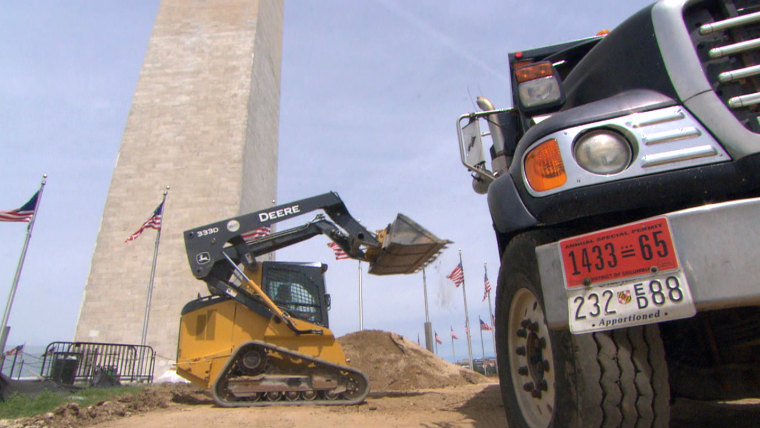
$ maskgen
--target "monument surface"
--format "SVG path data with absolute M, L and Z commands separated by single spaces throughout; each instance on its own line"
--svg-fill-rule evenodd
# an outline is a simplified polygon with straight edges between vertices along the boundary
M 205 284 L 192 277 L 185 254 L 182 232 L 187 229 L 271 205 L 276 196 L 277 154 L 283 7 L 282 0 L 163 0 L 159 9 L 131 106 L 110 186 L 85 288 L 74 340 L 79 341 L 140 344 L 155 241 L 156 231 L 149 229 L 133 242 L 124 242 L 151 214 L 160 202 L 165 185 L 171 187 L 163 210 L 163 222 L 152 295 L 146 344 L 152 346 L 157 353 L 156 376 L 162 373 L 175 361 L 180 312 L 186 302 L 207 292 Z

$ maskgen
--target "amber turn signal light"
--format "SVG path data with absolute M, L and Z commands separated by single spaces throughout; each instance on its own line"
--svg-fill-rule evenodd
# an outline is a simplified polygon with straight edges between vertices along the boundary
M 553 68 L 551 62 L 540 62 L 518 68 L 515 71 L 515 76 L 518 83 L 520 83 L 544 77 L 548 77 L 553 75 Z
M 566 183 L 567 178 L 557 140 L 551 139 L 541 143 L 533 149 L 526 155 L 524 163 L 524 170 L 527 181 L 531 188 L 538 192 L 550 190 L 561 186 Z

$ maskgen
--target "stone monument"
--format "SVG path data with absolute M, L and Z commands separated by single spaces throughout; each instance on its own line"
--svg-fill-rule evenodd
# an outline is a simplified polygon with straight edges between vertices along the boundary
M 163 0 L 160 5 L 132 102 L 110 186 L 94 250 L 75 333 L 75 341 L 140 344 L 152 265 L 156 230 L 148 229 L 134 241 L 124 242 L 153 212 L 161 200 L 166 185 L 170 186 L 163 213 L 163 222 L 154 278 L 146 341 L 157 353 L 155 376 L 161 375 L 175 361 L 180 312 L 185 303 L 200 294 L 208 294 L 204 283 L 192 277 L 185 253 L 182 231 L 271 205 L 276 196 L 277 154 L 283 9 L 283 0 Z

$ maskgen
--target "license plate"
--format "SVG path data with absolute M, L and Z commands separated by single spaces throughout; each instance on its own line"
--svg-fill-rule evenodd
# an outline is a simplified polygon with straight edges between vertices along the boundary
M 615 284 L 592 287 L 581 287 L 568 291 L 568 306 L 570 331 L 575 334 L 628 327 L 690 317 L 696 315 L 696 310 L 683 270 Z
M 569 321 L 572 333 L 579 333 L 640 325 L 693 316 L 696 312 L 688 284 L 679 264 L 667 218 L 660 217 L 566 239 L 559 242 L 568 299 Z
M 643 221 L 562 240 L 559 242 L 562 257 L 566 288 L 571 288 L 603 283 L 614 282 L 661 271 L 676 270 L 679 266 L 668 223 L 664 216 L 654 219 Z

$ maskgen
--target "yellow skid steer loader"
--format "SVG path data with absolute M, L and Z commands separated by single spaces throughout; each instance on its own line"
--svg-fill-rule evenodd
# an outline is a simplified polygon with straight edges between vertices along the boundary
M 352 217 L 336 192 L 323 194 L 213 223 L 184 232 L 187 256 L 194 275 L 207 283 L 210 295 L 190 301 L 182 310 L 177 357 L 177 373 L 196 384 L 210 389 L 217 404 L 228 407 L 243 406 L 315 404 L 354 404 L 362 402 L 369 390 L 369 382 L 364 374 L 350 367 L 345 355 L 329 328 L 328 315 L 330 296 L 326 293 L 323 275 L 328 266 L 317 263 L 258 262 L 257 257 L 323 234 L 337 244 L 349 257 L 369 263 L 369 272 L 376 275 L 406 274 L 418 271 L 435 258 L 449 242 L 438 238 L 404 215 L 399 214 L 394 222 L 378 233 L 371 233 Z M 322 209 L 329 219 L 320 214 L 304 225 L 272 233 L 268 233 L 271 224 Z

